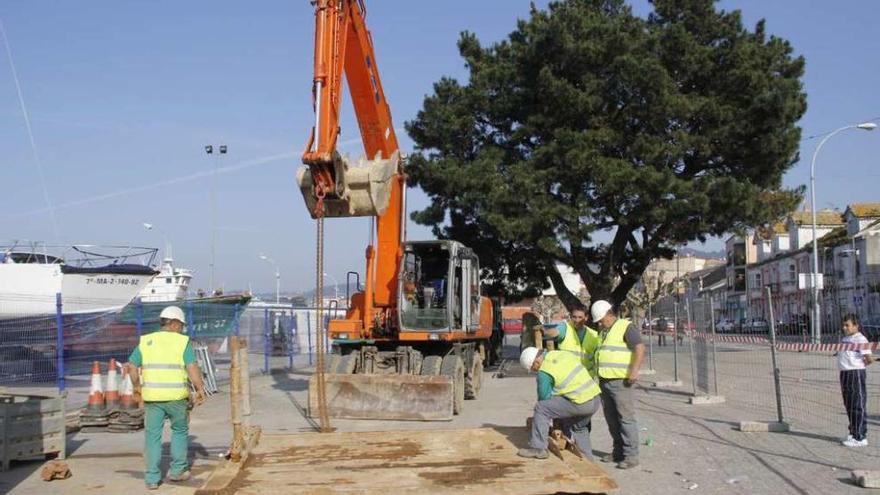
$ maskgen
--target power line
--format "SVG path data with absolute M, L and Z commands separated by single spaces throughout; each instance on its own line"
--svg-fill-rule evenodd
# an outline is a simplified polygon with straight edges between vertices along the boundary
M 0 19 L 0 34 L 2 36 L 16 89 L 19 103 L 29 140 L 34 162 L 37 169 L 47 210 L 50 216 L 54 237 L 58 239 L 58 226 L 54 208 L 50 198 L 46 182 L 44 170 L 37 150 L 29 116 L 23 95 L 13 57 L 12 51 L 10 46 L 2 19 Z

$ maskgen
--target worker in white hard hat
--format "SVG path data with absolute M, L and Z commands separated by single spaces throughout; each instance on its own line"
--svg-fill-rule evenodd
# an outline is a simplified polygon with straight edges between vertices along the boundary
M 521 352 L 520 363 L 526 369 L 537 373 L 537 388 L 538 400 L 535 404 L 528 448 L 519 449 L 518 455 L 522 457 L 544 459 L 548 457 L 548 447 L 550 427 L 555 419 L 560 420 L 563 434 L 574 443 L 585 458 L 591 458 L 592 452 L 587 425 L 598 410 L 600 389 L 593 377 L 583 365 L 579 356 L 569 352 L 540 350 L 535 347 L 528 347 Z
M 160 314 L 160 330 L 141 336 L 138 345 L 129 357 L 129 371 L 135 390 L 139 390 L 144 402 L 145 444 L 144 456 L 145 464 L 144 481 L 148 490 L 157 489 L 162 481 L 160 462 L 162 455 L 162 436 L 165 419 L 169 419 L 171 432 L 171 461 L 168 477 L 168 481 L 179 482 L 188 480 L 191 476 L 187 459 L 189 424 L 189 388 L 187 380 L 192 383 L 196 391 L 195 404 L 199 405 L 205 401 L 205 391 L 201 372 L 197 363 L 196 356 L 188 337 L 182 334 L 186 321 L 184 313 L 178 306 L 168 306 Z
M 639 330 L 628 319 L 618 318 L 611 304 L 603 299 L 594 303 L 591 308 L 592 321 L 598 324 L 600 342 L 595 354 L 596 367 L 601 391 L 603 410 L 613 442 L 612 452 L 602 458 L 602 462 L 616 462 L 619 469 L 628 469 L 638 466 L 638 426 L 636 421 L 632 387 L 638 381 L 641 364 L 645 353 L 645 346 L 642 342 Z

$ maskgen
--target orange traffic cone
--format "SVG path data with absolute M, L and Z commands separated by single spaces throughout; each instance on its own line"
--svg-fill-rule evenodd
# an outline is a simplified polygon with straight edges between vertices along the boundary
M 133 390 L 133 386 L 130 375 L 129 376 L 127 367 L 123 367 L 122 376 L 121 399 L 120 403 L 121 409 L 126 410 L 137 409 L 137 404 L 134 399 Z
M 92 369 L 90 393 L 88 400 L 87 410 L 99 412 L 103 411 L 105 407 L 104 397 L 100 369 L 100 363 L 94 360 Z
M 113 409 L 119 406 L 120 399 L 117 378 L 117 367 L 115 359 L 111 358 L 108 365 L 107 385 L 105 395 L 106 409 Z

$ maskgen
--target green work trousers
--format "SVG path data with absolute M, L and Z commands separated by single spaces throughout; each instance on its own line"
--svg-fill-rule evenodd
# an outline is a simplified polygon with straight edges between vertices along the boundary
M 173 401 L 157 402 L 145 402 L 145 474 L 144 479 L 147 484 L 158 484 L 161 480 L 160 463 L 162 455 L 162 438 L 164 422 L 167 417 L 170 421 L 171 433 L 170 450 L 172 459 L 170 467 L 170 474 L 179 475 L 188 469 L 188 420 L 187 399 Z

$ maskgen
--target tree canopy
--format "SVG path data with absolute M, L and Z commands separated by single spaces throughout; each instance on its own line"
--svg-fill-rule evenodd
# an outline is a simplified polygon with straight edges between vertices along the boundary
M 805 59 L 795 56 L 789 42 L 766 33 L 763 19 L 751 31 L 743 26 L 740 11 L 719 11 L 712 0 L 656 0 L 648 17 L 637 17 L 623 0 L 568 0 L 552 2 L 545 11 L 532 6 L 528 19 L 520 20 L 506 39 L 485 48 L 473 33 L 463 32 L 457 45 L 470 75 L 466 85 L 448 76 L 437 81 L 416 118 L 405 125 L 416 146 L 407 168 L 410 184 L 422 187 L 433 204 L 411 215 L 416 222 L 431 226 L 438 237 L 460 240 L 478 252 L 490 292 L 516 297 L 534 295 L 550 282 L 567 308 L 581 304 L 565 286 L 555 264 L 562 263 L 575 269 L 593 298 L 607 298 L 619 305 L 653 258 L 673 256 L 677 245 L 768 222 L 794 208 L 804 189 L 782 189 L 782 175 L 797 161 L 800 129 L 796 124 L 807 108 L 802 83 Z

